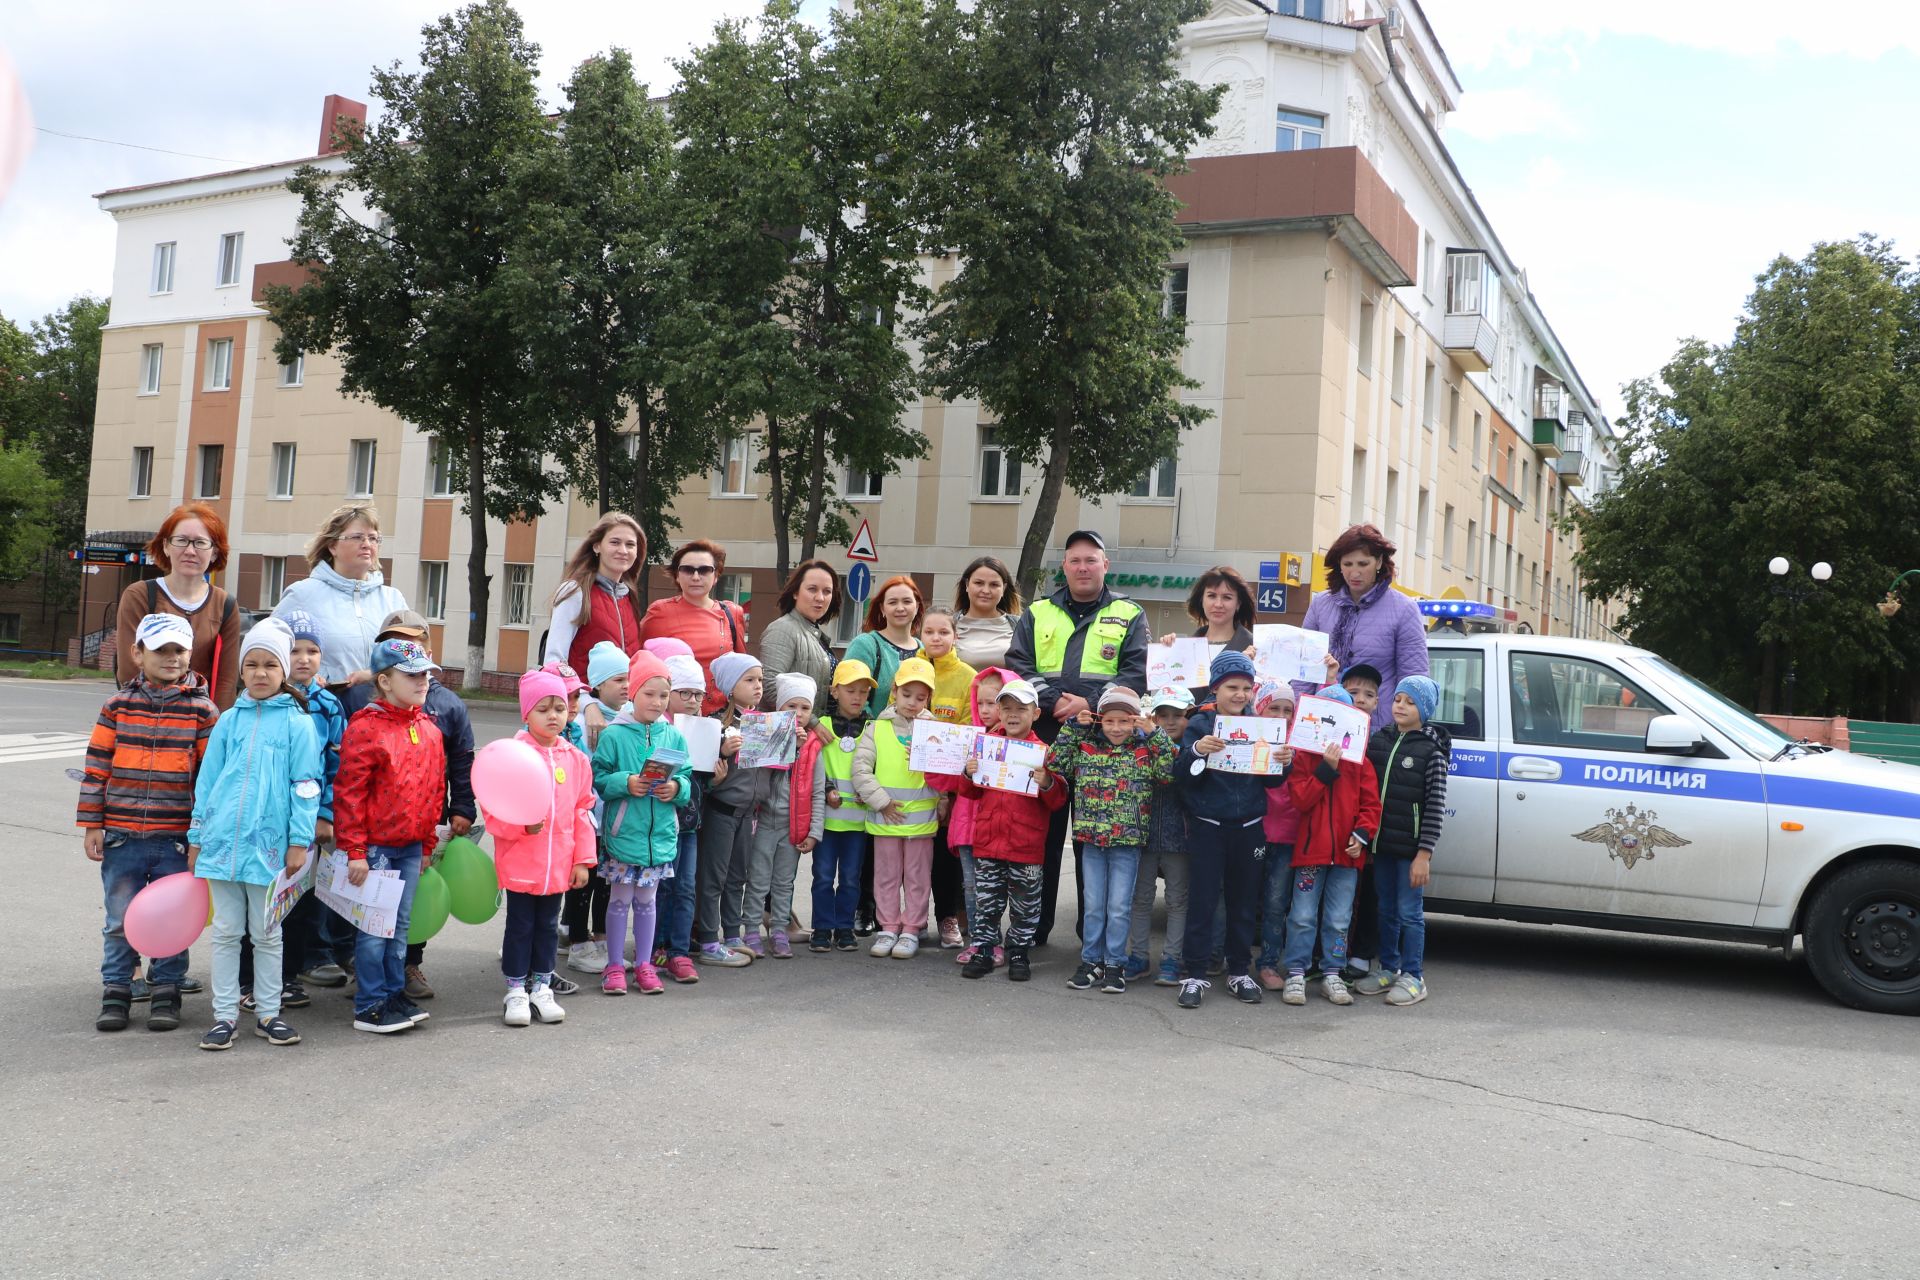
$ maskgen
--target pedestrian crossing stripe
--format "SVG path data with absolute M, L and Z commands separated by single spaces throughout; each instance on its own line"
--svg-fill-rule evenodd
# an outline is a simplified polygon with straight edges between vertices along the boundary
M 71 757 L 85 755 L 90 735 L 71 733 L 30 733 L 26 734 L 0 734 L 0 765 Z

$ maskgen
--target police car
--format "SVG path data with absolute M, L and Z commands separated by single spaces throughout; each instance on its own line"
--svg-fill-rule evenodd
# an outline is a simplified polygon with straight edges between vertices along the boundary
M 1448 815 L 1426 902 L 1430 912 L 1752 942 L 1788 949 L 1799 936 L 1813 975 L 1827 992 L 1847 1005 L 1884 1012 L 1920 1013 L 1920 769 L 1796 742 L 1652 652 L 1618 644 L 1522 634 L 1448 632 L 1444 626 L 1429 635 L 1432 675 L 1442 690 L 1437 720 L 1453 733 Z

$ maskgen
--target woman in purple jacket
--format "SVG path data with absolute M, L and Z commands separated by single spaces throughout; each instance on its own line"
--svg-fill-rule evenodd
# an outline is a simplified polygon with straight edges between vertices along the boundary
M 1392 589 L 1395 547 L 1373 524 L 1351 526 L 1334 541 L 1326 555 L 1327 589 L 1313 597 L 1302 626 L 1331 635 L 1330 656 L 1340 671 L 1361 663 L 1374 666 L 1382 675 L 1378 704 L 1372 715 L 1371 728 L 1376 730 L 1391 722 L 1391 706 L 1398 681 L 1405 676 L 1430 674 L 1425 625 L 1412 599 Z

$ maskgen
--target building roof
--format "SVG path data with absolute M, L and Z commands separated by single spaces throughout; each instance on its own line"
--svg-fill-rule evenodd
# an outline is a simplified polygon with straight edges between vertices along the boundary
M 160 189 L 188 182 L 197 182 L 230 178 L 303 164 L 312 163 L 329 158 L 327 154 L 317 154 L 300 158 L 266 163 L 230 170 L 186 176 L 107 190 L 93 194 L 96 200 L 116 196 Z

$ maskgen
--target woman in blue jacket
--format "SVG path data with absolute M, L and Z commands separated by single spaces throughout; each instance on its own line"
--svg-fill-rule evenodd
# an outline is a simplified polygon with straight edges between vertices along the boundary
M 288 681 L 292 635 L 286 624 L 272 617 L 256 625 L 241 643 L 241 695 L 214 726 L 197 780 L 187 853 L 189 869 L 208 882 L 213 904 L 213 993 L 215 1024 L 201 1041 L 202 1049 L 225 1050 L 233 1044 L 240 1007 L 239 967 L 242 936 L 253 937 L 257 1017 L 255 1034 L 275 1045 L 294 1045 L 300 1038 L 279 1016 L 283 983 L 281 929 L 267 924 L 268 888 L 285 867 L 299 871 L 308 856 L 325 775 L 318 733 Z

